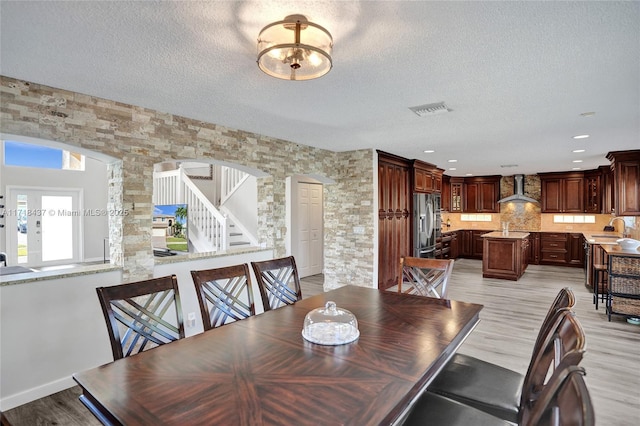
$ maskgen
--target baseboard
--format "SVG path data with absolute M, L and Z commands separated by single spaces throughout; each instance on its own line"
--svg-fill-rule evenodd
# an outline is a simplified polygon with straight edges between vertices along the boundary
M 61 379 L 9 396 L 0 399 L 0 411 L 5 412 L 11 409 L 64 390 L 72 387 L 77 384 L 70 375 L 69 377 Z

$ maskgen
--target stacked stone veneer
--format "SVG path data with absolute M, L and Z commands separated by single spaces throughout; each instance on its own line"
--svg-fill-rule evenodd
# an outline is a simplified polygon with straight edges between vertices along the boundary
M 128 215 L 110 217 L 110 251 L 112 262 L 124 268 L 124 279 L 128 281 L 151 277 L 153 273 L 152 222 L 153 164 L 170 160 L 223 161 L 267 172 L 268 177 L 258 178 L 258 237 L 261 242 L 274 249 L 277 256 L 285 255 L 285 237 L 287 233 L 285 217 L 285 184 L 287 176 L 300 175 L 322 176 L 336 183 L 324 185 L 324 246 L 325 288 L 333 288 L 351 283 L 366 286 L 375 286 L 373 276 L 374 243 L 373 238 L 373 178 L 375 170 L 372 150 L 337 153 L 148 109 L 0 76 L 0 130 L 4 133 L 45 139 L 107 155 L 114 159 L 109 166 L 109 210 L 127 210 Z M 353 234 L 354 226 L 364 227 L 364 234 Z

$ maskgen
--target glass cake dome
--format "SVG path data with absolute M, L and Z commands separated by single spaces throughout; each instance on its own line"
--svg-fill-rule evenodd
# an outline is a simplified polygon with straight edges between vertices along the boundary
M 360 335 L 356 318 L 350 311 L 337 307 L 335 302 L 329 300 L 324 307 L 318 308 L 311 311 L 305 317 L 302 335 L 305 339 L 313 343 L 324 345 L 341 345 L 355 341 Z

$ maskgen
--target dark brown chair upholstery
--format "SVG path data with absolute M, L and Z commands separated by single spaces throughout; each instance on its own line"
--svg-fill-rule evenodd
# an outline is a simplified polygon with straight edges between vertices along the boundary
M 454 259 L 438 259 L 407 257 L 401 257 L 398 274 L 398 293 L 413 294 L 430 297 L 439 298 L 447 298 L 448 283 L 453 267 Z
M 249 270 L 246 264 L 238 265 L 191 272 L 199 303 L 205 331 L 239 320 L 255 315 L 255 308 Z
M 557 369 L 549 380 L 547 385 L 532 408 L 524 408 L 522 419 L 517 425 L 524 426 L 595 426 L 594 410 L 589 393 L 584 380 L 584 368 L 564 363 Z M 403 425 L 410 426 L 436 425 L 441 426 L 493 426 L 514 425 L 509 422 L 441 395 L 426 392 L 411 410 Z
M 569 361 L 577 364 L 581 360 L 585 345 L 584 331 L 575 316 L 568 307 L 555 311 L 551 319 L 552 325 L 544 337 L 537 351 L 532 355 L 527 373 L 523 375 L 517 372 L 472 357 L 454 356 L 453 362 L 449 362 L 429 387 L 429 391 L 455 400 L 511 422 L 517 422 L 524 406 L 534 400 L 543 387 L 549 371 L 558 366 L 567 353 L 573 353 Z
M 282 306 L 292 304 L 302 299 L 300 282 L 294 257 L 290 256 L 288 257 L 251 263 L 256 277 L 263 305 L 265 311 L 278 308 Z
M 111 343 L 114 360 L 120 359 L 185 337 L 177 279 L 176 275 L 163 277 L 107 287 L 100 287 L 96 289 L 106 322 Z

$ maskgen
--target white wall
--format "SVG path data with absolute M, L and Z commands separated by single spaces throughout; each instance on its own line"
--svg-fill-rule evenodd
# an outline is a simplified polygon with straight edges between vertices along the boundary
M 245 181 L 241 185 L 225 203 L 224 205 L 252 235 L 257 236 L 258 217 L 257 216 L 257 181 L 255 176 L 249 175 Z
M 85 171 L 45 169 L 25 167 L 5 166 L 4 161 L 0 161 L 0 194 L 6 195 L 1 204 L 7 202 L 6 186 L 19 186 L 43 188 L 49 187 L 54 188 L 83 188 L 84 209 L 106 209 L 108 198 L 108 185 L 107 164 L 101 161 L 86 157 L 85 162 Z M 85 216 L 84 221 L 83 260 L 98 260 L 103 258 L 103 238 L 108 238 L 108 216 Z M 0 230 L 0 251 L 6 251 L 6 232 L 10 230 L 5 227 Z
M 120 284 L 122 280 L 121 270 L 113 271 L 0 286 L 0 383 L 0 410 L 4 411 L 73 386 L 72 374 L 113 361 L 106 325 L 95 291 L 96 287 Z M 154 273 L 155 277 L 177 274 L 184 320 L 189 312 L 196 312 L 196 327 L 185 328 L 186 337 L 196 334 L 203 330 L 195 289 L 190 274 L 191 270 L 205 269 L 273 258 L 273 250 L 264 250 L 256 252 L 221 256 L 155 266 Z M 254 292 L 257 313 L 263 311 L 256 285 Z

